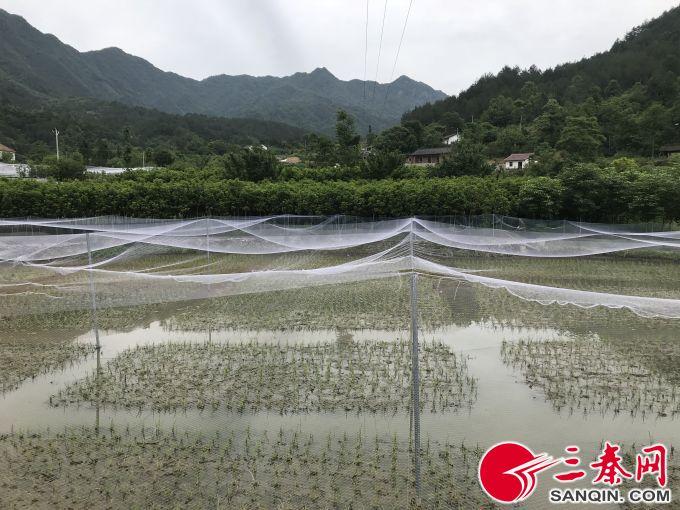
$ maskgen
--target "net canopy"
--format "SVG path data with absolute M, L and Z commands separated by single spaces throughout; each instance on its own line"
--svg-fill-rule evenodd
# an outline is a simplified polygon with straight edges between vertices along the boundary
M 644 317 L 680 318 L 680 282 L 669 276 L 661 286 L 657 277 L 646 280 L 645 260 L 663 261 L 654 271 L 674 271 L 680 260 L 680 232 L 633 225 L 608 225 L 563 221 L 538 221 L 492 215 L 466 218 L 368 220 L 342 216 L 287 216 L 159 220 L 101 217 L 74 219 L 0 219 L 0 317 L 91 308 L 93 296 L 99 308 L 189 300 L 389 278 L 413 272 L 432 277 L 449 279 L 506 291 L 519 298 L 540 303 L 594 307 L 625 308 Z M 618 257 L 636 263 L 623 265 L 621 270 L 598 265 L 606 257 Z M 532 259 L 539 258 L 550 262 L 532 270 Z M 580 282 L 573 274 L 598 275 Z M 631 283 L 623 294 L 621 281 Z
M 661 226 L 542 221 L 496 216 L 382 219 L 287 216 L 156 220 L 117 217 L 0 220 L 0 458 L 0 484 L 8 507 L 42 506 L 60 508 L 177 506 L 178 501 L 200 507 L 259 508 L 412 508 L 414 500 L 423 508 L 493 508 L 477 481 L 483 450 L 510 438 L 558 460 L 568 444 L 580 446 L 585 467 L 607 440 L 617 441 L 628 459 L 653 440 L 678 445 L 680 400 L 680 233 Z M 550 489 L 561 485 L 546 473 L 527 508 L 544 508 Z M 678 460 L 669 457 L 669 481 L 677 486 Z

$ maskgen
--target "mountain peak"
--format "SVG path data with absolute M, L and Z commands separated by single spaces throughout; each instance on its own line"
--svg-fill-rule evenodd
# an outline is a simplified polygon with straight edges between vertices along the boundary
M 21 18 L 0 11 L 0 52 L 4 55 L 0 77 L 0 97 L 15 97 L 20 89 L 27 103 L 46 98 L 86 97 L 97 100 L 116 101 L 130 105 L 152 108 L 170 113 L 196 113 L 227 117 L 249 118 L 282 122 L 318 132 L 332 133 L 337 111 L 341 108 L 356 118 L 358 128 L 365 132 L 370 124 L 376 131 L 397 124 L 404 112 L 446 96 L 434 90 L 424 84 L 402 77 L 402 85 L 391 92 L 386 106 L 380 101 L 366 102 L 364 82 L 340 80 L 324 66 L 317 67 L 310 72 L 300 72 L 284 77 L 265 76 L 261 77 L 220 75 L 199 81 L 158 69 L 152 63 L 114 46 L 94 51 L 80 52 L 33 28 Z M 380 90 L 388 85 L 378 84 Z
M 314 69 L 311 73 L 308 73 L 312 76 L 324 76 L 334 78 L 336 78 L 325 66 L 323 67 L 318 67 Z

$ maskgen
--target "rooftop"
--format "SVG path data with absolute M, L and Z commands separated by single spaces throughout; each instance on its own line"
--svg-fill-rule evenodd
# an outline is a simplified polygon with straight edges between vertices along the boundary
M 444 147 L 442 148 L 427 148 L 419 149 L 411 153 L 410 156 L 418 156 L 437 155 L 446 154 L 451 152 L 451 147 Z
M 0 143 L 0 152 L 9 152 L 14 153 L 17 152 L 13 149 Z
M 514 153 L 504 159 L 505 162 L 522 161 L 524 161 L 528 159 L 534 155 L 534 153 Z
M 673 145 L 668 145 L 662 146 L 659 148 L 660 152 L 680 152 L 680 144 L 675 144 Z

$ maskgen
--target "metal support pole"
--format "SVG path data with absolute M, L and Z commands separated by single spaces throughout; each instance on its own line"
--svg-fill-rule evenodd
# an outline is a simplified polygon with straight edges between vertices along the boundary
M 418 306 L 417 283 L 417 274 L 415 270 L 414 247 L 413 218 L 411 222 L 410 243 L 410 250 L 412 271 L 410 276 L 411 326 L 412 354 L 412 415 L 414 450 L 414 472 L 416 495 L 420 499 L 421 489 L 420 441 L 420 417 L 419 394 L 419 350 L 418 327 Z
M 86 241 L 88 256 L 88 265 L 90 268 L 88 271 L 92 309 L 92 320 L 95 337 L 97 351 L 101 350 L 97 318 L 96 295 L 95 286 L 91 271 L 92 261 L 92 255 L 90 237 L 90 233 L 86 232 Z
M 415 477 L 416 495 L 420 497 L 421 484 L 420 453 L 420 417 L 419 394 L 419 350 L 418 327 L 417 280 L 417 274 L 412 271 L 411 278 L 411 326 L 412 348 L 412 401 L 414 449 L 414 471 Z
M 206 215 L 206 245 L 207 261 L 208 267 L 211 263 L 210 250 L 210 235 L 209 231 L 210 223 L 210 215 Z M 208 343 L 212 343 L 212 335 L 211 326 L 209 323 L 208 328 Z M 208 283 L 208 287 L 210 290 L 210 283 Z
M 206 243 L 207 259 L 207 263 L 210 264 L 210 243 L 209 230 L 210 216 L 206 216 Z
M 100 407 L 99 398 L 101 366 L 101 348 L 97 317 L 96 296 L 95 284 L 93 278 L 91 269 L 92 263 L 92 254 L 90 237 L 90 233 L 86 231 L 86 243 L 88 255 L 88 275 L 90 288 L 92 311 L 92 323 L 95 336 L 96 362 L 96 387 L 97 391 L 95 432 L 99 433 L 99 423 Z

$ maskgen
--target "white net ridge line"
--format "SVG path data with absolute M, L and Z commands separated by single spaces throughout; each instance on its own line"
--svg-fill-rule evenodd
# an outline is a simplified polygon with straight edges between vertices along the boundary
M 399 276 L 410 270 L 410 257 L 404 254 L 392 258 L 376 260 L 372 257 L 361 262 L 311 270 L 284 270 L 258 271 L 218 275 L 156 275 L 133 272 L 121 272 L 98 269 L 91 269 L 84 272 L 93 274 L 96 280 L 98 308 L 130 306 L 193 300 L 314 287 L 358 282 Z M 46 313 L 70 310 L 86 310 L 90 308 L 88 278 L 82 278 L 78 281 L 64 286 L 51 286 L 52 293 L 47 299 L 39 300 L 40 306 L 32 302 L 30 307 L 18 306 L 0 308 L 0 316 L 20 315 L 34 313 Z M 19 292 L 10 294 L 5 292 L 3 298 L 37 298 L 46 293 L 41 291 L 27 291 L 23 289 Z M 58 303 L 52 308 L 50 303 Z
M 647 248 L 674 250 L 680 247 L 680 231 L 651 232 L 615 226 L 560 222 L 558 227 L 540 222 L 533 231 L 529 220 L 515 220 L 520 227 L 508 230 L 415 218 L 365 221 L 342 217 L 274 217 L 237 219 L 209 218 L 149 221 L 105 217 L 79 220 L 3 220 L 5 228 L 31 227 L 39 232 L 11 232 L 0 236 L 0 316 L 90 308 L 90 278 L 95 282 L 97 306 L 104 307 L 131 306 L 357 282 L 400 276 L 413 271 L 441 278 L 450 278 L 508 291 L 518 298 L 543 304 L 574 305 L 585 308 L 597 307 L 625 308 L 645 317 L 680 318 L 680 300 L 663 297 L 648 297 L 539 285 L 484 276 L 484 270 L 453 266 L 445 262 L 461 252 L 473 255 L 477 252 L 526 257 L 581 257 Z M 213 254 L 246 258 L 221 260 L 209 256 Z M 88 245 L 98 260 L 87 262 Z
M 212 224 L 216 220 L 209 220 L 210 224 L 203 221 L 203 226 L 190 232 L 168 234 L 169 228 L 164 233 L 142 234 L 124 231 L 90 234 L 93 251 L 134 243 L 142 243 L 218 253 L 233 253 L 257 255 L 312 250 L 342 250 L 383 241 L 407 232 L 409 220 L 391 222 L 393 226 L 376 230 L 374 225 L 359 224 L 353 229 L 338 230 L 334 229 L 322 234 L 316 234 L 305 229 L 284 229 L 278 226 L 270 226 L 265 229 L 231 228 L 215 228 Z M 33 236 L 13 235 L 0 237 L 0 260 L 17 261 L 44 260 L 87 253 L 86 234 L 42 234 Z M 244 235 L 234 236 L 221 236 L 237 231 Z M 183 227 L 177 227 L 173 231 Z
M 642 317 L 655 318 L 680 319 L 680 299 L 672 299 L 618 294 L 556 287 L 518 282 L 496 278 L 486 277 L 476 272 L 456 269 L 417 257 L 415 264 L 417 272 L 427 276 L 442 277 L 465 281 L 478 284 L 494 289 L 503 289 L 520 299 L 545 305 L 571 305 L 583 308 L 593 308 L 601 306 L 612 309 L 626 309 Z
M 308 269 L 264 269 L 233 273 L 201 274 L 180 275 L 176 274 L 154 274 L 150 272 L 167 265 L 148 268 L 141 271 L 108 270 L 99 268 L 104 263 L 78 266 L 60 266 L 53 264 L 24 263 L 25 266 L 40 269 L 49 269 L 62 275 L 85 272 L 94 274 L 128 276 L 133 277 L 138 276 L 153 279 L 160 279 L 173 280 L 179 282 L 208 283 L 218 283 L 226 281 L 237 281 L 249 275 L 262 274 L 260 275 L 275 274 L 280 276 L 291 275 L 319 275 L 343 272 L 353 271 L 374 263 L 407 258 L 409 248 L 409 239 L 403 239 L 395 245 L 378 252 L 362 258 L 331 266 Z M 120 258 L 119 255 L 103 262 Z M 205 267 L 205 264 L 198 267 Z
M 648 248 L 680 249 L 680 232 L 633 232 L 620 230 L 612 232 L 589 225 L 562 231 L 502 230 L 485 227 L 472 227 L 415 218 L 408 219 L 342 223 L 332 218 L 307 226 L 288 227 L 270 223 L 279 217 L 268 217 L 257 220 L 225 220 L 209 218 L 172 222 L 165 221 L 155 226 L 146 226 L 140 229 L 135 222 L 129 228 L 80 224 L 78 228 L 87 233 L 17 235 L 11 233 L 0 237 L 0 260 L 21 262 L 46 260 L 81 255 L 87 252 L 86 234 L 90 232 L 91 247 L 94 252 L 137 243 L 216 253 L 258 255 L 305 251 L 343 250 L 373 244 L 408 234 L 437 246 L 473 251 L 530 257 L 579 257 Z M 54 227 L 54 223 L 36 222 L 20 223 L 24 225 Z
M 397 253 L 381 253 L 356 261 L 335 266 L 304 270 L 273 270 L 215 275 L 164 275 L 91 269 L 86 271 L 96 276 L 98 301 L 102 306 L 120 306 L 157 303 L 286 290 L 363 281 L 402 276 L 414 271 L 425 276 L 460 280 L 494 289 L 502 289 L 523 300 L 548 305 L 572 305 L 583 308 L 604 307 L 614 309 L 627 309 L 640 316 L 680 319 L 680 300 L 626 295 L 553 287 L 486 277 L 476 271 L 446 266 L 406 253 L 408 247 L 405 242 Z M 68 285 L 34 285 L 42 290 L 26 290 L 23 283 L 20 292 L 12 293 L 0 292 L 2 296 L 41 295 L 52 300 L 66 299 L 75 295 L 76 302 L 66 306 L 71 309 L 88 308 L 87 298 L 89 288 L 87 279 Z M 47 288 L 62 295 L 46 293 Z M 70 267 L 64 272 L 72 272 Z
M 132 233 L 151 235 L 159 235 L 174 231 L 179 235 L 184 231 L 188 236 L 205 234 L 205 224 L 208 223 L 211 234 L 232 230 L 246 230 L 261 225 L 278 228 L 284 231 L 307 231 L 312 232 L 324 229 L 346 231 L 359 225 L 380 230 L 386 225 L 401 223 L 404 231 L 410 230 L 411 222 L 427 229 L 431 226 L 449 226 L 461 231 L 468 229 L 487 229 L 500 236 L 502 233 L 525 232 L 596 234 L 650 235 L 663 237 L 669 234 L 678 237 L 678 231 L 660 231 L 650 232 L 648 228 L 636 230 L 634 225 L 611 225 L 569 221 L 549 222 L 513 218 L 518 222 L 518 226 L 511 225 L 503 221 L 491 220 L 491 226 L 476 225 L 472 217 L 469 224 L 453 221 L 435 221 L 418 217 L 386 220 L 363 220 L 359 218 L 336 216 L 328 217 L 308 216 L 278 215 L 255 218 L 225 218 L 215 217 L 178 220 L 145 220 L 130 218 L 104 217 L 64 220 L 44 220 L 40 219 L 12 220 L 0 220 L 0 227 L 28 227 L 97 232 Z M 311 222 L 317 220 L 307 226 L 299 224 L 300 221 Z M 284 221 L 283 225 L 278 223 Z

